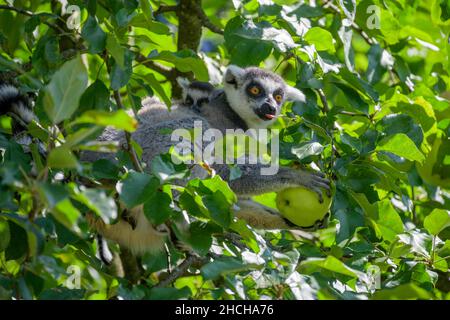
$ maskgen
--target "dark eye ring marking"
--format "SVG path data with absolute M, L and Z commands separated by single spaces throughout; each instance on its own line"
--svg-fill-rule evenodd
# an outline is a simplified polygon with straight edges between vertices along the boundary
M 273 96 L 275 100 L 278 104 L 282 104 L 281 103 L 283 100 L 283 90 L 279 89 L 275 91 L 274 90 Z
M 246 91 L 250 96 L 254 97 L 258 97 L 263 95 L 264 94 L 264 90 L 260 84 L 253 82 L 247 86 Z
M 202 106 L 204 104 L 209 102 L 209 99 L 207 98 L 200 98 L 202 99 L 198 99 L 197 104 L 198 106 Z

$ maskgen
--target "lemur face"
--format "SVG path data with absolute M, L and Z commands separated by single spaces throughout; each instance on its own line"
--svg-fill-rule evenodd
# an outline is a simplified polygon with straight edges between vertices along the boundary
M 200 82 L 196 81 L 190 82 L 184 79 L 177 79 L 183 91 L 183 99 L 182 103 L 187 107 L 193 108 L 192 109 L 197 112 L 200 112 L 203 105 L 209 102 L 212 94 L 215 88 L 209 83 L 205 82 Z
M 244 82 L 243 87 L 248 105 L 261 120 L 265 121 L 269 121 L 275 118 L 280 114 L 281 106 L 284 101 L 284 83 L 277 82 L 272 79 L 255 77 Z
M 230 105 L 249 126 L 254 127 L 266 127 L 272 123 L 281 112 L 281 107 L 286 100 L 304 100 L 304 95 L 298 90 L 287 85 L 282 78 L 275 74 L 262 69 L 253 67 L 244 69 L 234 66 L 230 66 L 227 71 L 224 78 L 224 88 Z

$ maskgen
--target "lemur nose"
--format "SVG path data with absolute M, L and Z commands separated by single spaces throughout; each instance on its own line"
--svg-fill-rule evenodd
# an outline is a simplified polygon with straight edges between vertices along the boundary
M 276 113 L 276 108 L 270 104 L 268 103 L 264 103 L 261 108 L 264 114 L 268 114 L 275 115 Z

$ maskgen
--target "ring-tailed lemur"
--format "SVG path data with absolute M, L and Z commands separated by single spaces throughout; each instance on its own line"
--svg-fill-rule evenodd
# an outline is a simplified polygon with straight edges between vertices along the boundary
M 27 95 L 23 94 L 13 85 L 4 83 L 0 83 L 0 115 L 8 115 L 12 117 L 14 121 L 12 123 L 12 133 L 14 136 L 14 141 L 23 146 L 25 152 L 30 152 L 29 147 L 33 142 L 33 138 L 27 134 L 27 126 L 34 120 L 38 120 L 32 110 L 33 106 L 32 100 Z M 44 156 L 46 152 L 45 147 L 43 143 L 39 141 L 38 144 L 38 151 Z
M 227 68 L 223 81 L 223 92 L 217 95 L 197 111 L 178 105 L 173 105 L 170 113 L 164 105 L 152 99 L 143 101 L 143 107 L 138 113 L 139 127 L 131 136 L 143 148 L 142 159 L 150 169 L 152 159 L 159 154 L 167 152 L 173 144 L 169 136 L 159 133 L 164 129 L 174 130 L 180 128 L 193 129 L 195 121 L 201 121 L 203 129 L 214 128 L 225 134 L 226 129 L 268 128 L 280 114 L 283 103 L 288 100 L 297 100 L 304 101 L 305 97 L 300 91 L 286 84 L 283 79 L 274 73 L 253 67 L 244 69 L 232 65 Z M 330 193 L 329 181 L 323 173 L 281 167 L 275 176 L 260 175 L 261 164 L 253 164 L 238 165 L 242 174 L 240 178 L 230 181 L 229 185 L 238 196 L 237 208 L 233 211 L 237 217 L 243 219 L 256 228 L 271 229 L 291 228 L 288 222 L 277 212 L 251 200 L 250 196 L 271 192 L 276 192 L 288 187 L 303 186 L 317 193 L 321 201 L 323 189 Z M 131 249 L 136 255 L 149 251 L 157 251 L 162 249 L 167 237 L 167 233 L 159 231 L 144 217 L 142 204 L 129 211 L 136 223 L 135 229 L 122 220 L 112 225 L 105 224 L 102 220 L 93 216 L 88 217 L 90 225 L 103 236 Z M 123 132 L 108 127 L 99 139 L 125 143 L 125 136 Z M 216 172 L 224 179 L 229 181 L 230 171 L 228 165 L 213 165 Z M 88 152 L 83 155 L 83 160 L 92 161 L 106 157 L 105 154 Z M 201 175 L 203 170 L 193 167 L 193 175 Z
M 177 80 L 178 83 L 182 89 L 182 105 L 191 108 L 196 112 L 200 113 L 203 105 L 208 103 L 218 95 L 222 90 L 213 88 L 215 87 L 207 82 L 193 81 L 191 82 L 185 78 L 178 77 Z
M 32 104 L 29 98 L 23 94 L 15 87 L 9 84 L 4 83 L 0 83 L 0 114 L 8 114 L 14 117 L 16 121 L 13 122 L 13 133 L 16 134 L 24 130 L 31 121 L 37 119 L 31 109 Z

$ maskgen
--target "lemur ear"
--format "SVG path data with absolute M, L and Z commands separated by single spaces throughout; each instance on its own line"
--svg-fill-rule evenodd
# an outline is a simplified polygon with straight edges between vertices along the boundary
M 237 83 L 244 74 L 245 70 L 235 65 L 229 65 L 225 73 L 224 80 L 224 85 L 229 84 L 231 84 L 235 86 L 236 88 L 237 84 Z
M 298 89 L 291 86 L 286 86 L 286 100 L 291 101 L 293 101 L 306 102 L 306 98 L 304 94 L 299 90 Z
M 176 79 L 180 87 L 185 91 L 187 90 L 190 84 L 190 81 L 188 79 L 181 77 L 177 77 Z

